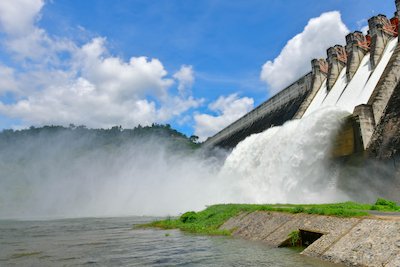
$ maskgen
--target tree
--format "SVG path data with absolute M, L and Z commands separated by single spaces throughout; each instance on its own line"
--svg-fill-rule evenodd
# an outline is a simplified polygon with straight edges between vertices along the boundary
M 191 135 L 189 138 L 190 141 L 194 143 L 197 143 L 199 138 L 199 137 L 195 135 Z

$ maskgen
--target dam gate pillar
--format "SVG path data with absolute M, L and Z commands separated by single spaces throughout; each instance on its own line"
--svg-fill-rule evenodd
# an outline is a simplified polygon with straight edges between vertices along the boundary
M 361 62 L 365 55 L 369 52 L 370 48 L 371 41 L 369 36 L 364 36 L 362 32 L 358 31 L 354 31 L 356 32 L 351 33 L 346 36 L 346 52 L 348 56 L 346 74 L 348 82 L 353 78 Z
M 375 69 L 379 62 L 382 56 L 386 46 L 391 38 L 398 36 L 397 29 L 398 31 L 398 20 L 396 17 L 391 20 L 387 19 L 386 15 L 378 15 L 373 17 L 368 20 L 369 28 L 369 33 L 372 39 L 371 42 L 371 61 L 372 69 Z
M 330 47 L 327 51 L 328 59 L 327 57 L 328 65 L 327 86 L 327 90 L 330 91 L 333 87 L 339 76 L 342 69 L 346 66 L 347 62 L 347 56 L 346 51 L 344 47 L 340 45 L 335 45 L 334 47 Z
M 326 60 L 324 59 L 314 59 L 311 61 L 312 69 L 312 75 L 311 88 L 310 92 L 305 99 L 294 116 L 293 119 L 298 119 L 302 118 L 302 117 L 313 100 L 322 85 L 326 80 L 327 75 L 328 71 L 328 64 Z

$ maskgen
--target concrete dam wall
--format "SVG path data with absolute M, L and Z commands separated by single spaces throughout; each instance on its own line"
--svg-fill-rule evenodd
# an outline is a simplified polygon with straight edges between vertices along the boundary
M 252 134 L 261 132 L 273 126 L 278 126 L 289 120 L 293 119 L 311 89 L 312 79 L 312 73 L 308 73 L 292 84 L 268 100 L 212 137 L 207 139 L 203 146 L 217 146 L 227 148 L 235 147 L 237 144 L 248 136 Z
M 205 141 L 203 145 L 207 147 L 217 146 L 227 148 L 232 148 L 249 135 L 261 132 L 273 126 L 279 126 L 289 120 L 298 119 L 308 116 L 319 109 L 330 106 L 335 106 L 348 111 L 352 114 L 344 124 L 344 128 L 339 135 L 336 143 L 341 144 L 344 149 L 336 148 L 333 154 L 337 157 L 348 156 L 352 154 L 361 152 L 377 158 L 389 158 L 398 157 L 400 153 L 400 107 L 399 103 L 400 93 L 400 46 L 398 40 L 398 32 L 400 0 L 396 0 L 397 11 L 394 17 L 390 19 L 383 15 L 374 16 L 368 20 L 369 30 L 367 36 L 358 31 L 346 35 L 346 46 L 336 45 L 327 49 L 327 59 L 315 59 L 311 61 L 312 71 L 301 78 L 238 120 Z

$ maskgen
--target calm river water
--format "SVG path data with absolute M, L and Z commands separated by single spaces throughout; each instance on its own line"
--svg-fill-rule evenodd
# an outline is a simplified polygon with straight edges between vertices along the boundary
M 281 248 L 270 248 L 260 243 L 247 241 L 229 237 L 212 237 L 188 234 L 175 230 L 139 229 L 132 229 L 132 225 L 148 222 L 152 218 L 132 217 L 123 217 L 119 218 L 88 218 L 42 221 L 16 221 L 6 220 L 0 221 L 0 266 L 79 266 L 83 265 L 98 266 L 272 266 L 276 267 L 283 266 L 299 267 L 304 266 L 337 266 L 299 255 L 296 250 Z

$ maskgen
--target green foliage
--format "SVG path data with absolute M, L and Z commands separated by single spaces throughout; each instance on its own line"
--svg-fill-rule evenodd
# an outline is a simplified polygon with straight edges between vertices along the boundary
M 394 208 L 397 207 L 397 206 L 396 202 L 388 200 L 382 198 L 378 198 L 375 204 L 375 205 L 379 205 L 386 206 Z
M 183 223 L 192 223 L 196 221 L 197 217 L 197 216 L 196 212 L 192 211 L 188 211 L 190 212 L 187 212 L 181 215 L 180 219 L 179 220 Z
M 290 240 L 290 243 L 292 247 L 301 246 L 301 238 L 300 231 L 298 230 L 294 231 L 292 231 L 288 236 Z
M 303 206 L 297 206 L 299 207 L 295 207 L 293 210 L 293 213 L 303 213 L 305 210 Z
M 398 206 L 396 202 L 389 200 L 381 198 L 378 198 L 374 205 L 371 208 L 371 210 L 386 211 L 400 211 L 400 206 Z

